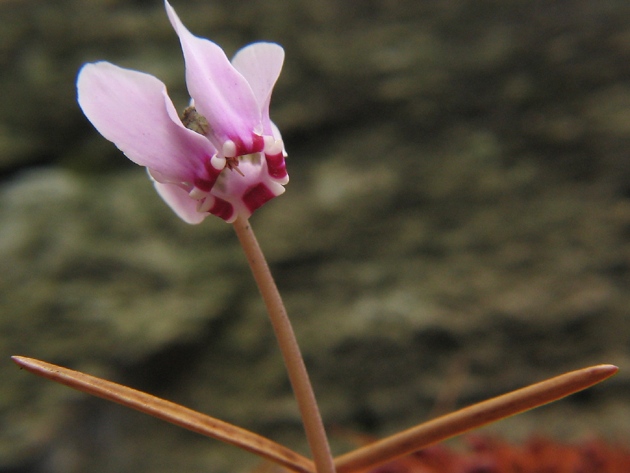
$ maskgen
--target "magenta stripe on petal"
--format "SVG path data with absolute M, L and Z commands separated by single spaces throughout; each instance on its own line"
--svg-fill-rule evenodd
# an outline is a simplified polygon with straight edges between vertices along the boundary
M 224 220 L 229 221 L 234 215 L 234 208 L 232 204 L 218 197 L 214 196 L 214 204 L 209 211 L 212 214 L 223 219 Z
M 271 177 L 279 179 L 286 177 L 288 174 L 286 168 L 286 162 L 283 153 L 279 153 L 275 155 L 265 155 L 266 160 L 268 165 L 268 173 Z
M 260 183 L 247 191 L 243 196 L 242 200 L 246 207 L 253 213 L 257 209 L 276 196 L 264 183 Z

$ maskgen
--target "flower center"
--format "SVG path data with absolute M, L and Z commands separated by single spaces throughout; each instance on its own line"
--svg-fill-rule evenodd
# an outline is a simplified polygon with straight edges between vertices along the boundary
M 191 105 L 184 110 L 180 118 L 185 127 L 197 133 L 206 136 L 210 128 L 207 119 L 197 111 L 194 105 Z M 239 156 L 237 156 L 237 146 L 233 141 L 229 140 L 223 145 L 223 155 L 225 159 L 225 164 L 221 163 L 221 167 L 225 166 L 231 171 L 235 171 L 239 174 L 244 177 L 243 172 L 238 168 L 239 164 Z M 219 164 L 222 159 L 217 157 L 214 164 Z
M 262 196 L 266 202 L 272 196 L 278 195 L 270 191 L 267 185 L 260 182 L 256 185 L 257 176 L 255 168 L 260 168 L 264 159 L 269 166 L 268 173 L 273 178 L 288 180 L 284 166 L 283 145 L 282 140 L 253 133 L 251 145 L 246 145 L 239 139 L 225 141 L 219 151 L 213 155 L 208 164 L 217 172 L 216 179 L 208 189 L 194 184 L 190 187 L 189 195 L 192 199 L 197 201 L 197 212 L 210 212 L 218 202 L 228 203 L 224 197 L 217 197 L 216 191 L 220 191 L 218 195 L 228 194 L 236 192 L 239 199 L 243 199 L 247 195 L 256 195 L 258 202 Z M 185 127 L 199 134 L 206 136 L 212 131 L 207 119 L 197 111 L 192 104 L 184 110 L 181 117 L 181 121 Z M 225 168 L 240 175 L 243 181 L 231 181 L 230 173 L 224 172 Z M 255 192 L 260 193 L 260 189 L 266 189 L 260 196 Z M 243 163 L 244 169 L 238 167 Z

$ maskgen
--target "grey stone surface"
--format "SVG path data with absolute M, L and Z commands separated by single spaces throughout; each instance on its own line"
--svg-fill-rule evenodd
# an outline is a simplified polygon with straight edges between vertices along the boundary
M 629 363 L 630 203 L 630 7 L 623 1 L 502 2 L 442 1 L 226 1 L 173 2 L 185 23 L 196 34 L 212 38 L 231 52 L 247 42 L 260 39 L 279 41 L 287 51 L 286 65 L 274 95 L 273 116 L 283 132 L 289 152 L 290 182 L 286 194 L 265 206 L 252 219 L 295 324 L 327 424 L 381 435 L 420 422 L 436 408 L 467 404 L 570 369 L 601 362 L 617 363 L 623 371 L 607 384 L 588 393 L 497 425 L 496 431 L 516 440 L 536 432 L 571 439 L 592 435 L 625 440 L 630 433 Z M 49 472 L 235 472 L 255 465 L 255 458 L 143 416 L 49 383 L 16 369 L 7 358 L 15 354 L 33 356 L 144 389 L 304 449 L 303 436 L 280 359 L 255 287 L 230 226 L 213 218 L 196 227 L 179 222 L 154 193 L 143 171 L 132 165 L 88 125 L 74 101 L 74 77 L 83 61 L 102 59 L 159 75 L 182 108 L 186 101 L 179 48 L 159 1 L 65 1 L 53 2 L 0 2 L 0 88 L 0 328 L 0 420 L 0 471 Z M 335 450 L 349 447 L 346 437 L 335 434 Z

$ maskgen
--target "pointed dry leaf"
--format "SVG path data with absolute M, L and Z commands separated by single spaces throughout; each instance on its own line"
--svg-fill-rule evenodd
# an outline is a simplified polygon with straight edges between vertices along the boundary
M 348 473 L 367 470 L 446 439 L 493 422 L 554 401 L 594 385 L 615 374 L 619 369 L 611 365 L 597 365 L 561 375 L 465 408 L 424 423 L 336 458 L 335 462 L 337 473 Z
M 41 376 L 76 389 L 123 405 L 161 419 L 187 429 L 222 441 L 234 445 L 299 473 L 314 473 L 314 466 L 312 461 L 293 451 L 262 436 L 171 402 L 122 385 L 35 359 L 18 356 L 12 356 L 13 360 L 24 369 Z

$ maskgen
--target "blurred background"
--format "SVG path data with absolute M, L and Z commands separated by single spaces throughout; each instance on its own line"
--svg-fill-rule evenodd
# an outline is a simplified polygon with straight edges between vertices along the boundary
M 571 442 L 595 436 L 627 445 L 630 432 L 630 52 L 630 4 L 624 0 L 363 0 L 172 0 L 188 29 L 221 45 L 230 56 L 249 41 L 264 40 L 280 42 L 288 55 L 272 101 L 272 117 L 284 134 L 291 180 L 286 193 L 257 212 L 251 220 L 285 296 L 337 454 L 354 446 L 354 432 L 382 436 L 446 411 L 570 370 L 602 362 L 620 365 L 621 372 L 603 385 L 549 406 L 484 429 L 517 442 L 537 434 Z M 300 421 L 266 315 L 231 227 L 215 217 L 196 227 L 184 224 L 159 200 L 145 174 L 93 129 L 76 105 L 74 81 L 84 62 L 103 60 L 156 75 L 166 84 L 179 110 L 188 104 L 180 46 L 159 0 L 1 0 L 0 13 L 0 473 L 241 472 L 258 465 L 257 457 L 30 375 L 11 364 L 10 355 L 32 356 L 127 384 L 245 427 L 306 452 Z

